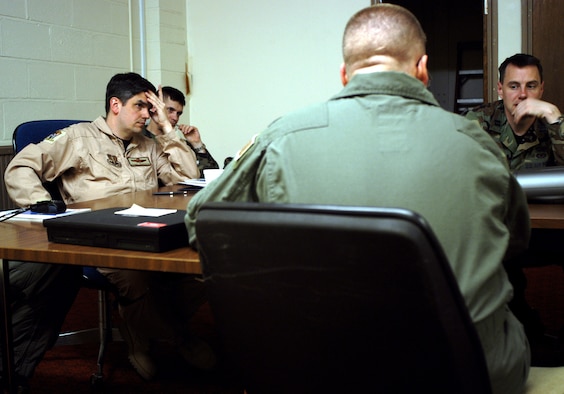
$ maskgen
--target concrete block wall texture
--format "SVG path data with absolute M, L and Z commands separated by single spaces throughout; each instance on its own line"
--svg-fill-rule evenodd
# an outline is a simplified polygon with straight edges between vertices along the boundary
M 186 1 L 172 0 L 145 0 L 146 16 L 146 37 L 147 57 L 146 61 L 147 71 L 147 78 L 156 85 L 160 84 L 173 86 L 187 94 L 186 72 L 187 66 L 187 52 Z M 187 104 L 182 120 L 186 124 L 189 120 L 189 109 Z
M 62 118 L 92 119 L 105 114 L 104 105 L 105 87 L 111 76 L 119 72 L 142 72 L 140 47 L 139 4 L 144 4 L 145 18 L 147 70 L 146 75 L 155 85 L 162 84 L 184 85 L 186 50 L 186 10 L 185 1 L 173 0 L 51 0 L 10 0 L 0 2 L 0 146 L 11 145 L 12 132 L 18 124 L 28 120 Z

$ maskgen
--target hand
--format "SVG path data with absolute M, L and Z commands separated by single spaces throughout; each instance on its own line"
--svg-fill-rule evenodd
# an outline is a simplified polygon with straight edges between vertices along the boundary
M 553 123 L 558 120 L 558 118 L 561 114 L 557 107 L 550 103 L 534 98 L 528 98 L 518 103 L 514 108 L 512 115 L 513 115 L 515 124 L 525 123 L 532 118 L 544 118 L 547 123 Z
M 157 125 L 159 129 L 163 131 L 164 134 L 171 132 L 173 129 L 165 110 L 165 105 L 162 92 L 162 88 L 159 84 L 158 93 L 158 97 L 154 92 L 150 91 L 145 93 L 148 101 L 152 106 L 150 112 L 151 118 Z
M 182 125 L 177 125 L 177 126 L 182 132 L 186 139 L 192 146 L 196 148 L 202 145 L 201 137 L 198 128 L 194 126 L 181 124 Z

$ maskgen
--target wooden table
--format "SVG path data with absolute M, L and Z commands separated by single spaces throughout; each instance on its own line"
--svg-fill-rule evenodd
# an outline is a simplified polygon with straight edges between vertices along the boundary
M 201 273 L 198 253 L 189 247 L 185 247 L 161 253 L 157 253 L 112 249 L 96 247 L 52 243 L 47 240 L 47 233 L 42 223 L 34 222 L 14 221 L 0 223 L 0 258 L 8 260 L 15 260 L 36 262 L 59 263 L 87 266 L 132 269 L 186 273 Z M 115 207 L 129 207 L 134 203 L 144 207 L 184 209 L 194 192 L 183 195 L 165 196 L 154 196 L 151 191 L 146 191 L 122 195 L 74 204 L 70 208 L 90 208 L 94 210 Z M 169 190 L 172 188 L 163 188 Z
M 131 269 L 143 269 L 157 271 L 187 273 L 201 273 L 198 253 L 190 247 L 185 247 L 160 253 L 143 252 L 74 245 L 52 243 L 48 241 L 45 229 L 41 223 L 33 222 L 13 221 L 0 223 L 0 259 L 39 262 L 71 264 L 75 265 Z M 112 207 L 129 207 L 134 203 L 144 207 L 185 209 L 194 192 L 189 192 L 184 195 L 162 196 L 154 196 L 151 190 L 73 204 L 72 208 L 90 208 L 94 210 Z M 529 204 L 532 229 L 546 229 L 557 230 L 564 229 L 564 204 Z M 178 189 L 178 187 L 159 188 L 160 191 L 170 191 Z
M 198 253 L 188 246 L 161 253 L 146 252 L 53 243 L 48 241 L 46 230 L 40 222 L 9 221 L 0 223 L 0 317 L 2 339 L 2 356 L 4 368 L 2 372 L 4 392 L 12 392 L 16 389 L 13 384 L 13 358 L 11 316 L 10 308 L 6 308 L 8 300 L 9 277 L 8 264 L 9 260 L 50 263 L 58 263 L 87 266 L 185 273 L 201 273 Z M 71 205 L 70 208 L 89 208 L 96 210 L 115 207 L 128 208 L 134 203 L 147 208 L 171 208 L 185 210 L 188 202 L 195 192 L 171 196 L 163 195 L 155 196 L 151 190 L 142 192 L 130 193 L 102 199 L 83 202 Z M 180 188 L 176 186 L 161 188 L 158 191 L 173 191 Z
M 529 212 L 531 220 L 531 225 L 533 229 L 548 229 L 557 230 L 564 229 L 564 204 L 529 204 Z
M 40 222 L 9 221 L 0 223 L 0 259 L 69 264 L 87 266 L 132 269 L 143 269 L 157 271 L 187 273 L 201 273 L 198 253 L 190 247 L 185 247 L 160 253 L 143 252 L 85 246 L 52 243 L 48 241 L 45 229 Z M 144 207 L 185 209 L 194 192 L 189 192 L 184 195 L 162 196 L 154 196 L 150 190 L 136 193 L 118 195 L 113 197 L 73 204 L 71 208 L 90 208 L 94 210 L 112 207 L 129 207 L 134 203 Z M 564 204 L 529 204 L 532 229 L 550 229 L 555 230 L 564 229 Z M 178 189 L 178 187 L 159 188 L 160 191 L 170 191 Z
M 9 260 L 56 263 L 115 268 L 124 268 L 183 273 L 201 273 L 198 253 L 189 247 L 185 247 L 161 253 L 142 252 L 94 247 L 49 243 L 46 232 L 41 223 L 25 222 L 1 222 L 0 227 L 0 257 L 2 264 L 0 268 L 0 295 L 5 297 L 0 300 L 3 318 L 4 348 L 8 350 L 3 353 L 3 358 L 11 361 L 4 361 L 5 367 L 3 373 L 8 383 L 3 390 L 10 393 L 13 365 L 11 320 L 10 309 L 5 307 L 6 295 L 5 291 L 8 287 L 7 264 Z M 90 208 L 94 210 L 113 207 L 126 208 L 135 203 L 144 207 L 186 209 L 187 204 L 194 193 L 190 192 L 184 195 L 162 196 L 154 196 L 151 191 L 144 191 L 74 204 L 70 208 Z M 543 232 L 550 229 L 552 233 L 561 233 L 553 230 L 564 230 L 564 204 L 529 204 L 532 228 Z M 158 189 L 163 192 L 177 190 L 178 186 Z

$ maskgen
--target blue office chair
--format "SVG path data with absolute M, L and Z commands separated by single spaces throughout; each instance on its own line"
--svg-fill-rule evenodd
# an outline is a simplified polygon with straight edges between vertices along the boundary
M 196 231 L 201 262 L 211 308 L 227 362 L 248 393 L 421 393 L 491 393 L 489 376 L 481 344 L 458 286 L 444 252 L 427 223 L 421 216 L 405 209 L 334 206 L 246 203 L 209 203 L 202 206 L 197 216 Z
M 116 290 L 105 277 L 93 267 L 83 267 L 83 287 L 98 290 L 99 318 L 99 327 L 84 330 L 61 333 L 56 345 L 71 345 L 95 342 L 99 342 L 99 352 L 97 362 L 97 370 L 91 375 L 91 385 L 96 386 L 102 385 L 103 377 L 103 363 L 107 344 L 112 341 L 121 339 L 119 331 L 112 327 L 112 309 L 111 294 L 116 295 Z M 40 120 L 25 122 L 16 127 L 13 133 L 12 145 L 15 155 L 29 144 L 39 142 L 55 132 L 76 123 L 89 122 L 84 120 Z M 44 183 L 45 188 L 49 191 L 53 200 L 62 200 L 57 183 Z

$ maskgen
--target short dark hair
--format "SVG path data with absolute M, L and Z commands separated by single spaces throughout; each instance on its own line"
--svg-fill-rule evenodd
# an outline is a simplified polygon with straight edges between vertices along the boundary
M 182 106 L 186 106 L 186 102 L 184 94 L 179 90 L 173 87 L 169 86 L 163 86 L 162 89 L 163 96 L 164 98 L 168 98 L 173 101 L 179 102 Z
M 426 36 L 417 18 L 407 9 L 395 4 L 383 3 L 364 8 L 353 15 L 348 21 L 343 35 L 342 46 L 343 57 L 348 74 L 352 75 L 355 70 L 376 64 L 373 58 L 379 56 L 391 57 L 399 63 L 399 67 L 403 68 L 407 65 L 411 66 L 425 54 Z
M 150 82 L 137 73 L 130 72 L 128 73 L 122 73 L 114 75 L 108 83 L 106 90 L 106 98 L 105 105 L 106 113 L 108 113 L 110 108 L 110 100 L 112 97 L 116 97 L 125 104 L 130 98 L 140 93 L 150 91 L 157 93 L 155 86 Z
M 528 66 L 536 66 L 539 72 L 540 78 L 540 82 L 544 81 L 543 80 L 543 71 L 542 66 L 539 59 L 534 56 L 526 54 L 519 53 L 505 59 L 503 63 L 499 67 L 499 82 L 503 83 L 507 66 L 511 64 L 519 68 L 522 68 Z

